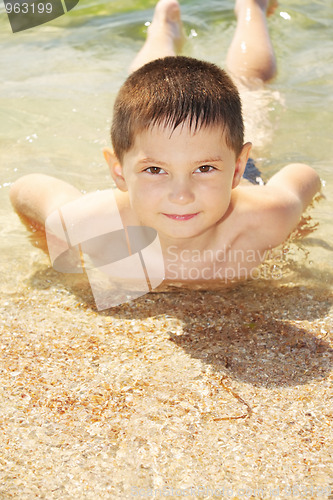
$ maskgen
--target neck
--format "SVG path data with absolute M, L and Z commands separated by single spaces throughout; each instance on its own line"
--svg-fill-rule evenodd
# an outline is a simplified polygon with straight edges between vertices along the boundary
M 191 238 L 170 238 L 159 234 L 159 237 L 163 253 L 168 252 L 168 249 L 173 248 L 176 252 L 180 252 L 183 250 L 191 250 L 202 251 L 213 244 L 214 244 L 216 232 L 216 228 L 215 227 L 208 230 L 203 233 Z

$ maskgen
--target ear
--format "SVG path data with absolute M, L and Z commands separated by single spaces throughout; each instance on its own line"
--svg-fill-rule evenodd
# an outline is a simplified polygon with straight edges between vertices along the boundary
M 235 171 L 234 174 L 232 186 L 233 189 L 238 186 L 245 170 L 246 166 L 252 146 L 252 143 L 248 142 L 243 145 L 241 152 L 236 161 Z
M 127 187 L 126 182 L 123 176 L 123 169 L 118 159 L 114 153 L 110 148 L 103 148 L 103 154 L 105 159 L 108 164 L 111 175 L 117 187 L 122 191 L 127 191 Z

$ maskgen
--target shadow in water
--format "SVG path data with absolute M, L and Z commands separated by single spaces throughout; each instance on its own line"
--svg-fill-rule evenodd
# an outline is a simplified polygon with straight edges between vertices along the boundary
M 178 335 L 171 326 L 169 340 L 186 351 L 188 355 L 212 366 L 216 372 L 256 386 L 272 387 L 291 386 L 309 383 L 313 380 L 325 379 L 332 372 L 333 352 L 329 342 L 330 327 L 324 326 L 331 320 L 327 316 L 332 306 L 332 293 L 328 286 L 310 283 L 299 285 L 264 281 L 242 283 L 216 290 L 206 291 L 182 289 L 165 293 L 152 293 L 127 304 L 96 313 L 102 316 L 109 316 L 120 319 L 143 320 L 150 317 L 167 316 L 168 320 L 173 318 L 182 322 L 182 333 Z M 43 269 L 35 273 L 28 282 L 35 288 L 61 286 L 73 293 L 84 306 L 96 310 L 88 282 L 75 275 L 63 275 L 50 269 Z

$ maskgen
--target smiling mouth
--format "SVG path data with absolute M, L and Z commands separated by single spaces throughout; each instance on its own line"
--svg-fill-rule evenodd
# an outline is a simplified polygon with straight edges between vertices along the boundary
M 197 213 L 193 213 L 195 214 L 186 214 L 182 215 L 176 214 L 162 214 L 169 218 L 174 219 L 172 220 L 184 221 L 189 220 L 193 218 L 199 214 Z

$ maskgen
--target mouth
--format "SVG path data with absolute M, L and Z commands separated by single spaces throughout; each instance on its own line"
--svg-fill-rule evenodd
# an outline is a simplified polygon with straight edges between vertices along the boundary
M 198 213 L 195 213 L 191 214 L 183 214 L 185 215 L 177 214 L 162 214 L 169 218 L 175 220 L 182 221 L 186 221 L 191 219 L 198 215 Z

